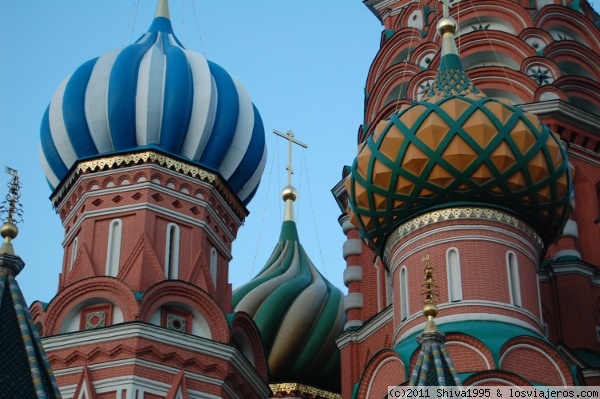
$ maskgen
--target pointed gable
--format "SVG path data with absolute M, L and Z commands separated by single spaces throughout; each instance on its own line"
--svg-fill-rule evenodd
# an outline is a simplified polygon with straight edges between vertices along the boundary
M 43 398 L 50 399 L 61 398 L 60 393 L 38 334 L 18 284 L 15 279 L 15 275 L 23 268 L 24 262 L 17 256 L 5 253 L 0 253 L 0 360 L 0 385 L 3 397 L 27 399 Z

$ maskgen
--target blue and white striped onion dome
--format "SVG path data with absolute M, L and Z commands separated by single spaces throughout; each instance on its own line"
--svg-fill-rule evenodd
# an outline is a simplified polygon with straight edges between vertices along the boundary
M 115 154 L 153 148 L 192 161 L 200 166 L 219 173 L 245 205 L 249 202 L 257 190 L 266 161 L 266 144 L 262 119 L 244 87 L 217 64 L 207 60 L 198 53 L 185 49 L 175 36 L 169 18 L 157 15 L 147 33 L 131 45 L 108 52 L 83 64 L 60 84 L 45 113 L 41 127 L 41 155 L 43 167 L 50 186 L 55 189 L 66 176 L 70 168 L 79 161 L 109 154 Z

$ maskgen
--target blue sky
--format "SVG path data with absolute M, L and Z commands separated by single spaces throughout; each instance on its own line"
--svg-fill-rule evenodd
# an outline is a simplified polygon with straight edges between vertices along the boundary
M 213 1 L 171 0 L 171 17 L 176 35 L 188 49 L 197 51 L 223 67 L 245 85 L 262 116 L 266 131 L 270 157 L 258 192 L 248 207 L 251 213 L 233 245 L 234 258 L 230 266 L 230 280 L 235 288 L 251 279 L 267 260 L 278 239 L 283 209 L 280 193 L 286 182 L 286 143 L 270 131 L 292 129 L 299 140 L 309 145 L 308 149 L 294 148 L 294 183 L 300 194 L 296 207 L 300 239 L 312 260 L 326 278 L 344 290 L 342 275 L 345 263 L 342 257 L 342 246 L 345 240 L 337 221 L 340 212 L 329 190 L 340 180 L 343 166 L 352 162 L 356 153 L 356 135 L 362 119 L 364 87 L 368 69 L 379 47 L 381 24 L 360 0 L 225 0 Z M 84 62 L 109 50 L 129 44 L 145 32 L 153 18 L 157 0 L 64 0 L 58 1 L 0 0 L 0 166 L 7 165 L 19 170 L 23 185 L 22 200 L 26 217 L 14 246 L 27 265 L 17 279 L 28 302 L 35 300 L 49 301 L 55 295 L 62 264 L 63 228 L 48 199 L 50 192 L 42 171 L 38 153 L 40 123 L 45 109 L 60 82 Z M 0 173 L 0 201 L 4 197 L 9 176 Z
M 309 145 L 308 149 L 294 148 L 294 183 L 300 194 L 296 207 L 300 239 L 313 262 L 328 279 L 345 291 L 342 281 L 343 268 L 342 245 L 345 239 L 337 221 L 340 212 L 329 190 L 340 180 L 343 165 L 352 163 L 356 152 L 356 135 L 362 119 L 364 86 L 369 66 L 378 48 L 381 29 L 379 22 L 360 0 L 225 0 L 213 1 L 171 0 L 171 19 L 177 36 L 187 48 L 201 53 L 224 68 L 243 83 L 260 112 L 265 126 L 270 157 L 258 192 L 248 207 L 251 213 L 233 245 L 234 259 L 230 266 L 230 280 L 235 288 L 252 278 L 267 260 L 278 239 L 283 209 L 280 193 L 286 182 L 287 143 L 270 132 L 293 130 L 299 140 Z M 27 264 L 18 280 L 27 301 L 48 301 L 55 295 L 62 264 L 63 228 L 48 198 L 51 192 L 45 181 L 38 154 L 40 124 L 44 110 L 61 81 L 85 61 L 136 40 L 149 27 L 154 15 L 157 0 L 106 0 L 16 1 L 0 0 L 0 139 L 0 166 L 7 165 L 18 170 L 23 184 L 22 197 L 25 222 L 19 225 L 20 233 L 14 242 L 15 250 Z M 4 197 L 9 176 L 0 174 L 0 198 Z

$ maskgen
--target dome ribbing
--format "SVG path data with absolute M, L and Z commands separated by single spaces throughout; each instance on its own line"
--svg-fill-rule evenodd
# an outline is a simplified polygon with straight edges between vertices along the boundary
M 320 274 L 309 258 L 299 241 L 296 224 L 293 218 L 293 203 L 297 195 L 295 189 L 289 186 L 284 189 L 283 197 L 286 202 L 285 218 L 281 230 L 280 239 L 271 256 L 263 268 L 252 280 L 235 290 L 233 294 L 233 304 L 236 312 L 246 312 L 254 319 L 261 334 L 269 368 L 269 382 L 297 382 L 339 392 L 340 355 L 334 340 L 343 330 L 345 315 L 343 307 L 343 293 Z
M 153 148 L 192 161 L 200 166 L 220 173 L 240 199 L 247 204 L 256 191 L 266 162 L 266 145 L 262 120 L 244 87 L 221 67 L 195 52 L 185 49 L 174 34 L 167 10 L 161 9 L 161 4 L 149 31 L 134 43 L 121 49 L 113 50 L 85 63 L 61 83 L 54 95 L 43 117 L 41 129 L 41 158 L 47 178 L 53 190 L 57 187 L 73 165 L 79 161 L 109 154 L 130 152 L 148 148 Z
M 397 226 L 422 213 L 452 205 L 469 205 L 500 208 L 515 214 L 534 226 L 548 243 L 561 231 L 568 215 L 571 190 L 571 182 L 566 154 L 557 136 L 535 116 L 517 107 L 488 98 L 472 84 L 464 71 L 453 40 L 455 21 L 450 18 L 442 18 L 437 25 L 443 37 L 443 52 L 437 77 L 427 96 L 421 101 L 403 107 L 389 118 L 378 125 L 374 134 L 368 138 L 359 150 L 346 185 L 349 196 L 349 212 L 353 223 L 374 248 L 381 250 L 387 235 Z

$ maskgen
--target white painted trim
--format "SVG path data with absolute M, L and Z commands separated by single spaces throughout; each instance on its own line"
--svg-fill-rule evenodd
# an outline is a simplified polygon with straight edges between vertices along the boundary
M 541 292 L 540 287 L 540 278 L 539 274 L 536 274 L 536 287 L 538 303 L 539 315 L 540 323 L 542 326 L 547 326 L 547 323 L 544 322 L 542 306 Z M 546 327 L 544 327 L 543 330 L 546 334 L 547 337 L 548 330 Z
M 393 314 L 393 306 L 389 306 L 384 310 L 374 316 L 365 324 L 361 321 L 362 327 L 358 330 L 350 331 L 346 331 L 336 338 L 336 343 L 339 349 L 341 349 L 351 343 L 358 343 L 368 338 L 377 331 L 383 327 L 392 320 Z
M 415 253 L 420 252 L 428 248 L 459 241 L 484 241 L 500 243 L 517 251 L 528 257 L 535 264 L 539 264 L 539 252 L 530 242 L 519 235 L 506 230 L 483 225 L 464 225 L 460 225 L 446 226 L 433 229 L 414 236 L 408 240 L 403 240 L 401 245 L 391 254 L 386 255 L 386 261 L 393 271 L 408 258 Z M 452 232 L 458 230 L 481 231 L 486 231 L 494 233 L 500 233 L 515 239 L 524 244 L 524 248 L 517 246 L 512 242 L 494 237 L 482 236 L 475 233 L 471 235 L 466 235 L 454 236 L 444 239 L 430 240 L 426 239 L 431 236 L 444 232 Z M 417 241 L 423 241 L 424 243 L 414 248 L 409 252 L 405 253 L 403 257 L 397 258 L 399 253 L 414 245 Z M 391 259 L 397 260 L 392 264 Z M 530 252 L 524 250 L 526 247 Z
M 553 258 L 554 261 L 559 260 L 560 260 L 561 257 L 565 257 L 569 256 L 570 257 L 574 257 L 581 260 L 581 256 L 580 252 L 574 249 L 562 249 L 564 250 L 557 251 Z
M 446 341 L 446 347 L 454 345 L 457 345 L 466 347 L 472 350 L 478 354 L 483 360 L 488 370 L 492 369 L 492 368 L 488 360 L 483 352 L 474 346 L 461 341 Z
M 140 165 L 128 166 L 127 171 L 135 173 L 137 171 L 151 169 L 159 171 L 163 174 L 185 181 L 191 185 L 203 187 L 212 192 L 220 203 L 228 212 L 234 220 L 241 224 L 242 222 L 232 210 L 224 199 L 211 183 L 171 170 L 163 166 L 149 163 L 145 163 Z M 185 195 L 175 190 L 167 189 L 163 186 L 149 181 L 145 182 L 135 183 L 125 186 L 116 186 L 113 188 L 101 188 L 92 192 L 86 191 L 74 206 L 74 209 L 79 207 L 86 197 L 92 195 L 92 196 L 103 195 L 108 193 L 123 192 L 131 190 L 136 190 L 142 187 L 150 186 L 154 188 L 161 188 L 163 193 L 167 193 L 188 201 L 200 203 L 206 203 L 193 196 L 189 195 Z M 88 175 L 78 175 L 82 183 L 89 180 L 102 180 L 102 177 L 114 176 L 115 170 L 106 170 L 104 171 L 97 171 Z M 62 195 L 63 201 L 61 201 L 61 205 L 57 207 L 58 211 L 62 209 L 64 198 L 72 196 L 77 185 L 73 185 L 66 194 Z M 77 211 L 73 210 L 68 216 L 69 219 Z M 52 197 L 50 201 L 55 202 L 55 197 Z
M 245 376 L 250 385 L 259 392 L 264 392 L 265 396 L 270 395 L 270 391 L 261 377 L 243 355 L 235 348 L 229 345 L 199 337 L 175 332 L 167 329 L 139 322 L 132 322 L 99 329 L 82 331 L 65 335 L 56 335 L 43 338 L 42 342 L 47 353 L 60 350 L 73 348 L 84 345 L 95 345 L 116 340 L 122 340 L 130 338 L 143 338 L 161 343 L 168 342 L 173 346 L 193 351 L 230 362 L 236 373 Z M 91 370 L 100 366 L 97 364 L 89 366 Z M 140 360 L 132 359 L 135 363 L 139 364 Z M 146 367 L 154 363 L 145 363 Z M 56 376 L 62 374 L 55 372 Z M 174 370 L 175 374 L 180 370 Z
M 448 302 L 458 302 L 463 300 L 462 277 L 460 257 L 460 253 L 459 249 L 455 247 L 447 248 L 446 255 L 447 283 L 448 291 Z M 456 255 L 456 263 L 454 266 L 451 261 L 451 252 L 454 252 Z
M 489 386 L 498 386 L 502 385 L 517 386 L 517 385 L 507 380 L 502 379 L 498 378 L 488 378 L 481 380 L 475 382 L 475 383 L 471 384 L 471 386 L 478 386 L 482 385 Z
M 373 383 L 380 369 L 387 363 L 391 361 L 395 361 L 399 362 L 402 366 L 402 367 L 406 367 L 405 366 L 401 359 L 400 359 L 396 357 L 392 357 L 390 356 L 379 363 L 376 368 L 372 375 L 367 388 L 366 398 L 371 398 L 371 389 L 373 385 Z
M 71 253 L 69 270 L 71 271 L 75 262 L 77 256 L 78 246 L 78 237 L 75 237 L 72 242 Z
M 345 313 L 346 311 L 353 309 L 362 309 L 363 307 L 363 294 L 359 292 L 354 292 L 356 293 L 350 293 L 345 296 L 343 305 Z
M 132 212 L 142 210 L 149 210 L 171 219 L 194 225 L 203 229 L 218 246 L 222 253 L 230 260 L 233 258 L 231 253 L 218 235 L 214 231 L 211 226 L 204 221 L 193 218 L 151 203 L 143 203 L 139 204 L 135 204 L 102 210 L 88 211 L 85 212 L 71 230 L 71 233 L 67 233 L 63 241 L 63 246 L 70 238 L 71 234 L 74 234 L 85 220 L 101 216 L 108 216 L 120 213 Z M 220 220 L 218 216 L 214 214 L 215 220 Z M 223 231 L 229 232 L 228 229 Z
M 349 216 L 346 215 L 341 221 L 341 225 L 344 235 L 347 235 L 348 232 L 352 230 L 356 230 L 356 228 L 350 221 L 350 220 Z
M 351 321 L 347 321 L 344 326 L 344 330 L 346 330 L 350 328 L 356 328 L 364 326 L 362 320 L 349 320 Z
M 347 286 L 353 282 L 360 282 L 362 281 L 363 273 L 363 267 L 361 266 L 349 266 L 344 269 L 343 274 L 343 281 L 346 287 Z
M 571 237 L 577 240 L 579 237 L 578 227 L 576 222 L 572 219 L 568 219 L 564 227 L 562 232 L 562 236 L 566 236 Z
M 123 225 L 122 220 L 117 218 L 110 221 L 108 231 L 108 239 L 106 257 L 106 266 L 105 275 L 115 277 L 118 275 L 120 267 L 121 248 L 123 233 Z
M 381 296 L 382 291 L 381 280 L 380 272 L 381 272 L 378 262 L 374 262 L 373 267 L 374 265 L 376 276 L 376 290 L 377 306 L 377 310 L 379 313 L 382 309 Z
M 359 239 L 347 239 L 343 244 L 343 257 L 346 261 L 348 257 L 354 255 L 360 255 L 362 252 L 362 241 Z
M 400 304 L 400 315 L 401 321 L 407 320 L 410 316 L 410 311 L 408 285 L 408 272 L 406 266 L 402 266 L 399 273 L 399 283 L 398 287 Z
M 209 268 L 214 288 L 217 289 L 218 277 L 218 254 L 216 248 L 212 247 L 211 246 L 210 255 L 210 266 Z
M 522 301 L 522 296 L 520 282 L 520 270 L 517 257 L 515 253 L 511 251 L 506 252 L 506 264 L 508 283 L 509 292 L 510 300 L 511 304 L 519 308 L 523 308 Z M 511 259 L 513 260 L 511 263 Z
M 520 320 L 513 317 L 488 313 L 465 313 L 455 315 L 436 317 L 435 321 L 438 326 L 447 323 L 471 321 L 495 321 L 519 326 L 527 329 L 541 335 L 540 331 L 541 325 L 537 328 L 531 324 Z M 398 337 L 399 327 L 394 333 L 394 345 L 398 343 L 415 333 L 423 330 L 423 322 L 411 328 Z M 409 322 L 413 320 L 417 317 L 413 317 L 405 322 Z M 423 318 L 422 314 L 416 314 L 414 315 Z
M 178 225 L 172 222 L 167 224 L 165 246 L 165 261 L 164 265 L 165 277 L 167 279 L 179 279 L 179 267 L 180 245 L 180 229 Z M 171 253 L 172 250 L 174 254 Z

